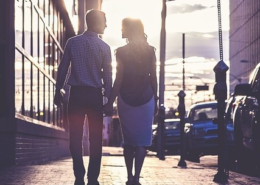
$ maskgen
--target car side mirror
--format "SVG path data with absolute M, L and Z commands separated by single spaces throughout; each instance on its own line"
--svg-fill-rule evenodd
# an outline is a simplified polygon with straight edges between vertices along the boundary
M 252 92 L 251 85 L 247 83 L 243 83 L 245 84 L 237 84 L 235 87 L 234 91 L 234 95 L 244 95 L 248 96 L 252 94 Z

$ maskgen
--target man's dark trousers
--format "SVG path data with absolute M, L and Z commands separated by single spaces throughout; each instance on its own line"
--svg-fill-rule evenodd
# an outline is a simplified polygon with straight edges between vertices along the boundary
M 103 118 L 102 108 L 103 104 L 102 92 L 101 88 L 97 88 L 84 86 L 71 86 L 70 93 L 68 108 L 69 129 L 70 137 L 70 146 L 69 146 L 73 161 L 73 168 L 76 179 L 83 179 L 85 174 L 85 170 L 83 162 L 82 151 L 83 126 L 84 124 L 85 115 L 87 115 L 89 132 L 89 161 L 87 177 L 90 184 L 96 184 L 100 171 L 101 160 L 102 152 L 102 140 Z

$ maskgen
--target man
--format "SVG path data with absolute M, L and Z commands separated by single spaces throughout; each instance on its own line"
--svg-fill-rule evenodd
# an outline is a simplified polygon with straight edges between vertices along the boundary
M 112 86 L 112 75 L 111 54 L 110 47 L 98 37 L 98 34 L 103 34 L 106 27 L 106 18 L 104 12 L 97 10 L 90 10 L 86 15 L 87 30 L 82 34 L 69 39 L 66 44 L 63 57 L 58 69 L 58 72 L 54 102 L 58 106 L 60 106 L 62 102 L 62 97 L 60 91 L 64 86 L 69 67 L 71 70 L 67 83 L 71 86 L 68 107 L 69 132 L 70 136 L 70 144 L 69 146 L 73 161 L 73 167 L 75 178 L 75 185 L 83 185 L 85 172 L 82 155 L 82 146 L 83 128 L 85 116 L 86 114 L 88 120 L 89 136 L 90 147 L 89 148 L 89 162 L 87 175 L 88 181 L 88 185 L 98 185 L 98 178 L 100 170 L 102 151 L 102 140 L 103 118 L 103 101 L 102 88 L 104 88 L 104 96 L 109 97 Z

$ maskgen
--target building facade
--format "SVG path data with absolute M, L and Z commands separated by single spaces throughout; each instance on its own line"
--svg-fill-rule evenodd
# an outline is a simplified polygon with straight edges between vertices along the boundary
M 230 50 L 230 93 L 233 93 L 235 85 L 239 83 L 244 83 L 248 82 L 250 75 L 256 64 L 260 62 L 260 0 L 230 0 L 230 32 L 229 36 L 230 46 L 229 52 Z
M 55 81 L 57 73 L 57 69 L 62 57 L 67 39 L 75 35 L 84 31 L 85 27 L 84 17 L 86 10 L 93 8 L 100 9 L 101 1 L 89 0 L 11 0 L 7 1 L 0 1 L 0 20 L 1 24 L 0 45 L 0 81 L 2 87 L 0 93 L 0 166 L 25 163 L 30 163 L 44 161 L 70 155 L 68 148 L 68 124 L 66 118 L 66 111 L 65 107 L 59 108 L 53 104 L 53 100 L 55 89 Z M 79 21 L 78 27 L 73 26 L 75 19 Z

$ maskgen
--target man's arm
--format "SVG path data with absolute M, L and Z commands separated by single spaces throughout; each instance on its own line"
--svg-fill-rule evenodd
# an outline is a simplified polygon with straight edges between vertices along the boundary
M 113 86 L 112 91 L 108 99 L 107 105 L 106 103 L 104 106 L 104 112 L 108 115 L 112 115 L 113 113 L 113 104 L 115 100 L 119 93 L 123 79 L 124 66 L 123 65 L 121 61 L 117 55 L 117 64 L 116 77 Z
M 70 57 L 70 43 L 71 42 L 67 41 L 64 51 L 64 53 L 60 64 L 59 64 L 57 76 L 56 86 L 56 90 L 59 90 L 63 88 L 68 71 L 68 69 L 70 65 L 71 58 Z
M 63 87 L 64 86 L 66 77 L 68 72 L 68 67 L 69 69 L 71 59 L 70 56 L 70 44 L 69 40 L 66 44 L 64 51 L 64 53 L 60 64 L 59 65 L 57 74 L 56 87 L 55 85 L 56 89 L 54 99 L 54 104 L 58 106 L 61 106 L 62 102 L 62 97 L 61 90 Z
M 102 68 L 103 68 L 102 79 L 103 77 L 104 89 L 105 89 L 104 96 L 108 98 L 110 96 L 112 87 L 112 64 L 111 51 L 109 47 L 108 47 L 106 51 L 105 51 Z
M 119 93 L 121 86 L 123 78 L 124 67 L 122 63 L 118 57 L 117 58 L 117 67 L 116 78 L 113 85 L 112 91 L 108 100 L 108 104 L 113 105 L 114 102 Z

